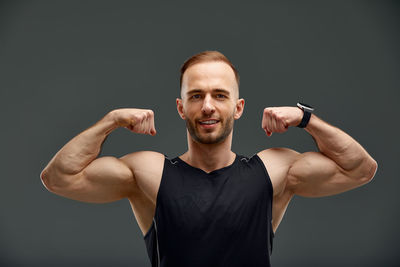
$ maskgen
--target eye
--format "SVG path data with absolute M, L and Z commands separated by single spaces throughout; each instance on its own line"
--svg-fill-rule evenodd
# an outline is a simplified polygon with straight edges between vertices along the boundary
M 199 94 L 195 94 L 191 96 L 191 99 L 198 99 L 202 96 Z
M 217 94 L 216 96 L 217 98 L 221 98 L 222 99 L 227 97 L 223 94 Z

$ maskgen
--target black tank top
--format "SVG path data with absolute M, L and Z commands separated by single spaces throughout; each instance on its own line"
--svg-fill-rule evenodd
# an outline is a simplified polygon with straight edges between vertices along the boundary
M 189 165 L 178 157 L 171 159 L 165 158 L 163 172 L 157 197 L 155 213 L 151 227 L 144 237 L 149 258 L 153 267 L 174 267 L 185 266 L 189 267 L 238 266 L 270 266 L 270 255 L 272 251 L 272 243 L 274 235 L 271 222 L 272 218 L 272 205 L 273 189 L 268 173 L 261 159 L 256 155 L 248 158 L 237 154 L 234 162 L 229 166 L 207 173 L 200 169 Z

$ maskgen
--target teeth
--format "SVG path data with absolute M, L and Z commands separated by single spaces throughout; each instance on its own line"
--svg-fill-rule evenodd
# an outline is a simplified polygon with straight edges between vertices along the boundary
M 216 120 L 211 120 L 207 121 L 199 122 L 202 124 L 213 124 L 217 122 Z

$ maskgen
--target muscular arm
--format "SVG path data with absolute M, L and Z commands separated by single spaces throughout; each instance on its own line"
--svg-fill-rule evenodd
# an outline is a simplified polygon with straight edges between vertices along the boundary
M 78 135 L 71 140 L 59 151 L 55 155 L 44 169 L 40 176 L 45 187 L 50 191 L 59 195 L 80 201 L 100 203 L 114 201 L 129 196 L 137 188 L 135 178 L 133 172 L 124 161 L 124 158 L 106 157 L 97 158 L 103 143 L 107 136 L 115 129 L 119 127 L 125 127 L 136 133 L 140 133 L 155 134 L 153 115 L 152 111 L 147 110 L 129 109 L 123 109 L 110 112 L 94 125 Z
M 292 160 L 288 162 L 287 174 L 279 177 L 280 184 L 284 184 L 282 192 L 286 190 L 298 195 L 312 197 L 328 196 L 346 191 L 352 189 L 368 182 L 374 177 L 377 169 L 377 163 L 358 142 L 341 130 L 323 121 L 313 113 L 305 130 L 315 139 L 320 152 L 313 152 L 297 153 L 296 157 L 286 155 L 295 155 L 294 151 L 285 153 L 281 153 L 281 158 L 291 158 Z M 268 136 L 272 136 L 272 132 L 283 132 L 287 131 L 289 126 L 297 126 L 302 119 L 303 113 L 298 107 L 273 107 L 264 109 L 262 127 Z
M 305 130 L 311 134 L 320 151 L 300 153 L 288 148 L 272 148 L 264 150 L 258 153 L 268 170 L 274 188 L 273 213 L 272 223 L 275 232 L 293 195 L 298 195 L 308 197 L 318 197 L 336 194 L 352 189 L 366 183 L 372 179 L 377 169 L 377 163 L 358 142 L 341 130 L 323 121 L 313 114 Z M 286 132 L 290 126 L 298 126 L 304 113 L 296 107 L 273 107 L 264 109 L 262 127 L 269 137 L 274 132 Z
M 374 176 L 377 170 L 377 163 L 357 141 L 340 129 L 325 122 L 313 114 L 305 130 L 312 135 L 318 146 L 320 152 L 307 152 L 299 155 L 290 168 L 288 172 L 288 183 L 287 188 L 298 195 L 310 197 L 317 197 L 331 195 L 346 191 L 362 185 L 370 181 Z

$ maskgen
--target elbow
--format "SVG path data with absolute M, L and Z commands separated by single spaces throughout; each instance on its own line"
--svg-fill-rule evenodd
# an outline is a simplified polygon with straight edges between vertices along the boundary
M 363 183 L 367 183 L 371 181 L 374 177 L 376 174 L 378 168 L 378 164 L 373 158 L 368 165 L 369 166 L 365 168 L 366 172 L 364 173 L 367 173 L 363 176 L 362 181 L 363 179 Z
M 378 164 L 377 161 L 373 160 L 371 171 L 370 175 L 371 173 L 371 175 L 369 179 L 370 182 L 374 177 L 376 173 L 378 168 Z
M 48 191 L 53 192 L 53 191 L 50 181 L 49 177 L 49 173 L 47 169 L 45 168 L 40 174 L 40 179 L 43 185 Z
M 50 169 L 46 168 L 40 173 L 40 178 L 43 185 L 47 190 L 53 193 L 56 193 L 62 189 L 62 186 L 65 186 L 65 182 L 61 179 L 63 177 L 57 177 L 59 176 L 55 174 L 53 170 L 48 170 Z
M 45 168 L 40 174 L 40 178 L 43 185 L 46 189 L 52 193 L 59 195 L 65 194 L 67 192 L 76 189 L 74 186 L 76 185 L 76 180 L 79 179 L 81 174 L 69 175 L 62 174 L 58 171 L 53 168 Z

